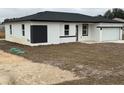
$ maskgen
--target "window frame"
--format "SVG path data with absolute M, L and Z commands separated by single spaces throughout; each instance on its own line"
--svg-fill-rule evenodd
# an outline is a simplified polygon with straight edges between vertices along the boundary
M 64 26 L 64 34 L 65 36 L 69 36 L 69 25 L 67 24 L 65 25 Z M 65 27 L 68 26 L 67 28 Z
M 88 36 L 89 24 L 83 24 L 82 27 L 82 36 Z M 85 34 L 84 32 L 85 30 Z
M 25 36 L 25 26 L 26 25 L 22 24 L 22 36 Z
M 12 35 L 12 25 L 11 24 L 9 25 L 10 31 L 10 35 Z

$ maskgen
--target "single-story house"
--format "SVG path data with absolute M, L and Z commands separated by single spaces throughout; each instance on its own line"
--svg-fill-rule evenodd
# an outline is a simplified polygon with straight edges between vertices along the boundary
M 122 22 L 114 20 L 107 19 L 100 17 L 94 17 L 76 13 L 58 12 L 48 11 L 44 11 L 46 12 L 41 12 L 31 15 L 19 18 L 8 19 L 4 21 L 5 27 L 5 39 L 8 41 L 14 42 L 26 45 L 33 46 L 41 45 L 56 44 L 72 42 L 77 42 L 92 41 L 103 42 L 110 41 L 121 40 L 122 38 L 122 29 L 124 22 Z
M 120 18 L 113 18 L 113 20 L 124 22 L 124 19 Z

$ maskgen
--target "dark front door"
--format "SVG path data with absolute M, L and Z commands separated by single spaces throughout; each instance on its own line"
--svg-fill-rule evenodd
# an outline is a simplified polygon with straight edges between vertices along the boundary
M 31 26 L 31 43 L 43 43 L 47 42 L 47 26 L 45 25 L 41 26 L 43 25 L 34 25 L 36 26 Z
M 78 41 L 78 25 L 76 25 L 76 41 Z

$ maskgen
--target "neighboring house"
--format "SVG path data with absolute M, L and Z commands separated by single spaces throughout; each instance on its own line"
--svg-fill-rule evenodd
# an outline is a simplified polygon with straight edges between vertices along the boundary
M 124 22 L 124 19 L 119 18 L 115 18 L 112 20 L 121 21 L 119 22 Z M 123 36 L 124 34 L 124 29 L 123 30 Z M 123 26 L 124 27 L 124 23 Z
M 124 22 L 124 19 L 118 18 L 114 18 L 113 20 Z
M 5 38 L 5 32 L 4 25 L 2 24 L 0 24 L 0 39 L 3 38 Z
M 5 30 L 4 25 L 0 24 L 0 33 L 1 31 L 4 32 Z
M 19 18 L 9 19 L 4 21 L 5 27 L 5 34 L 6 32 L 5 39 L 8 41 L 14 42 L 26 45 L 33 46 L 41 45 L 56 44 L 72 42 L 76 42 L 93 41 L 102 42 L 109 41 L 122 40 L 122 32 L 123 22 L 112 20 L 107 19 L 100 17 L 93 17 L 81 14 L 72 13 L 60 12 L 44 11 L 46 12 L 40 12 L 36 14 L 31 15 Z

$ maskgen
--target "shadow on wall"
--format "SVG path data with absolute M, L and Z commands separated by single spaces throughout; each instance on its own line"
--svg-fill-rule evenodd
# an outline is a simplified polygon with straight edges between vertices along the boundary
M 122 39 L 123 41 L 124 39 L 124 34 L 123 32 Z

